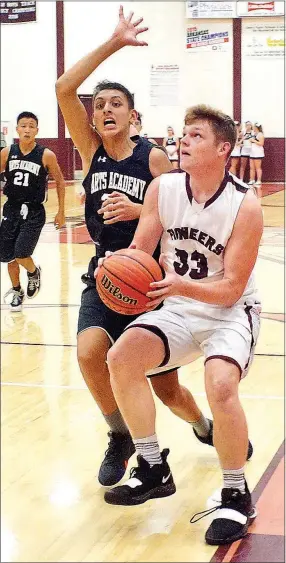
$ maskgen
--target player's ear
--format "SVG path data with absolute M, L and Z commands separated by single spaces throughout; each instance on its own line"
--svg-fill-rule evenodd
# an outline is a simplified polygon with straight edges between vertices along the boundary
M 133 108 L 130 112 L 129 124 L 130 123 L 134 123 L 135 120 L 137 120 L 137 111 L 134 109 Z
M 229 153 L 231 147 L 229 142 L 224 142 L 219 145 L 219 147 L 218 151 L 220 155 L 225 155 Z

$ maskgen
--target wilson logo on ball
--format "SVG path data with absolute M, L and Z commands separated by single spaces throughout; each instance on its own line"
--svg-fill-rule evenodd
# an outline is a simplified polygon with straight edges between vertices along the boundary
M 101 281 L 101 284 L 104 288 L 106 290 L 117 299 L 131 305 L 137 305 L 138 302 L 137 299 L 133 299 L 126 295 L 123 295 L 119 286 L 115 286 L 109 278 L 104 274 Z

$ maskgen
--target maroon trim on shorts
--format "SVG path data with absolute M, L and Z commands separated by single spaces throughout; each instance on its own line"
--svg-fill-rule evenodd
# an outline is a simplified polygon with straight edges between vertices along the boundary
M 205 359 L 204 365 L 206 362 L 212 359 L 221 359 L 233 364 L 237 366 L 240 372 L 240 377 L 242 373 L 242 369 L 238 362 L 237 362 L 234 358 L 222 355 L 212 355 Z
M 248 368 L 251 356 L 252 350 L 254 345 L 253 328 L 253 324 L 251 314 L 252 306 L 248 306 L 246 305 L 244 309 L 245 312 L 248 318 L 249 325 L 251 336 L 251 342 L 248 360 L 245 366 L 244 370 L 246 370 Z
M 142 328 L 147 330 L 160 337 L 163 342 L 165 349 L 165 356 L 163 362 L 158 366 L 156 367 L 162 367 L 168 363 L 170 359 L 170 350 L 168 341 L 167 337 L 160 328 L 154 325 L 149 325 L 141 323 L 142 324 L 138 323 L 127 326 L 124 331 L 124 332 L 129 329 L 136 328 Z
M 178 370 L 181 366 L 176 366 L 178 367 L 171 368 L 165 371 L 160 371 L 162 372 L 155 373 L 151 375 L 147 375 L 147 378 L 151 378 L 156 377 L 163 375 L 166 375 L 173 372 Z

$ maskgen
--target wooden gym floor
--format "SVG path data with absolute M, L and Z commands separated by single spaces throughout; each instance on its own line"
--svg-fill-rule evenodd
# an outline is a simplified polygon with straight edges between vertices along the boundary
M 217 549 L 204 543 L 204 532 L 208 525 L 207 517 L 193 526 L 188 522 L 194 513 L 203 510 L 212 491 L 222 485 L 216 451 L 196 441 L 190 426 L 174 416 L 169 410 L 157 401 L 157 429 L 161 447 L 170 447 L 170 463 L 177 486 L 177 493 L 171 497 L 152 501 L 137 507 L 115 507 L 106 505 L 103 499 L 104 490 L 97 481 L 97 471 L 107 443 L 106 426 L 81 377 L 76 358 L 76 327 L 82 284 L 80 279 L 94 250 L 86 230 L 74 183 L 67 186 L 67 227 L 61 232 L 56 232 L 52 223 L 56 207 L 56 191 L 50 188 L 47 209 L 47 222 L 35 252 L 35 259 L 42 267 L 42 290 L 33 301 L 25 301 L 22 313 L 11 314 L 7 306 L 2 305 L 1 318 L 2 362 L 2 509 L 1 518 L 2 562 L 177 562 L 282 562 L 284 541 L 283 478 L 284 456 L 283 394 L 284 310 L 283 294 L 284 272 L 283 266 L 284 252 L 283 227 L 284 193 L 282 184 L 264 185 L 260 193 L 264 214 L 265 228 L 257 266 L 257 277 L 263 304 L 262 327 L 253 365 L 249 375 L 241 384 L 240 393 L 247 416 L 254 454 L 246 469 L 247 478 L 260 514 L 246 538 L 232 545 Z M 193 391 L 204 413 L 210 415 L 203 384 L 203 363 L 200 359 L 180 371 L 181 380 Z M 9 287 L 6 265 L 2 265 L 2 296 Z M 26 276 L 22 271 L 22 283 L 26 285 Z

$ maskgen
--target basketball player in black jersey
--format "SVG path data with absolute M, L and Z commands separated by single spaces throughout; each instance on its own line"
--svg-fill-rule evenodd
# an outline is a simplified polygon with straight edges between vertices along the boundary
M 86 279 L 87 288 L 83 291 L 79 315 L 77 348 L 79 365 L 84 378 L 110 429 L 110 442 L 99 472 L 99 482 L 104 485 L 113 485 L 120 481 L 126 470 L 128 460 L 135 450 L 130 434 L 115 401 L 111 386 L 106 360 L 108 350 L 134 317 L 117 314 L 106 307 L 99 298 L 95 285 L 94 272 L 99 258 L 105 255 L 105 251 L 112 251 L 129 246 L 135 232 L 147 188 L 153 178 L 170 171 L 172 167 L 165 153 L 140 137 L 135 144 L 130 137 L 130 125 L 137 117 L 132 94 L 122 85 L 105 81 L 97 85 L 94 92 L 93 107 L 93 131 L 87 113 L 77 95 L 77 89 L 98 66 L 111 55 L 127 45 L 142 46 L 147 43 L 138 40 L 137 35 L 148 28 L 138 28 L 142 18 L 132 23 L 132 14 L 125 18 L 121 6 L 119 14 L 119 22 L 111 38 L 77 63 L 57 81 L 56 88 L 59 104 L 74 143 L 82 158 L 84 177 L 83 185 L 86 193 L 85 214 L 87 228 L 96 246 L 96 255 L 89 264 L 89 274 Z M 202 414 L 188 390 L 179 385 L 177 373 L 173 372 L 165 376 L 152 377 L 152 385 L 157 395 L 176 414 L 192 424 L 197 437 L 205 443 L 212 445 L 212 425 Z
M 4 194 L 8 198 L 3 208 L 3 215 L 0 230 L 0 262 L 8 262 L 8 271 L 13 287 L 6 293 L 5 298 L 12 292 L 11 311 L 21 311 L 22 305 L 25 295 L 20 283 L 20 265 L 26 269 L 28 277 L 27 297 L 32 298 L 39 292 L 41 283 L 41 269 L 34 264 L 32 256 L 45 222 L 45 211 L 43 203 L 46 197 L 47 181 L 48 174 L 52 175 L 56 183 L 59 207 L 54 223 L 58 229 L 65 224 L 64 205 L 65 183 L 55 155 L 52 151 L 37 144 L 35 138 L 38 132 L 38 119 L 33 113 L 24 111 L 18 116 L 16 129 L 19 136 L 19 144 L 14 144 L 1 150 L 1 172 L 5 171 L 6 184 L 4 188 Z

